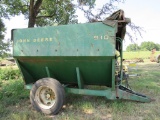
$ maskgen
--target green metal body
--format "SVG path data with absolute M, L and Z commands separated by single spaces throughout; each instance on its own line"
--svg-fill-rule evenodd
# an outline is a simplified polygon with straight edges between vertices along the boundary
M 77 84 L 76 67 L 79 67 L 82 77 L 84 81 L 84 84 L 89 85 L 105 85 L 111 87 L 112 85 L 112 70 L 111 72 L 112 66 L 112 61 L 115 57 L 115 39 L 116 27 L 113 28 L 102 23 L 93 23 L 91 24 L 83 24 L 60 26 L 54 27 L 34 28 L 14 30 L 13 32 L 14 48 L 13 54 L 17 61 L 19 65 L 25 80 L 26 84 L 33 83 L 41 78 L 48 77 L 48 76 L 54 78 L 58 80 L 62 83 L 66 83 Z M 46 67 L 48 72 L 50 70 L 50 76 L 46 71 Z
M 19 67 L 22 73 L 24 80 L 26 84 L 26 88 L 30 89 L 32 85 L 39 79 L 49 77 L 57 79 L 58 81 L 66 86 L 66 92 L 80 94 L 89 95 L 104 96 L 110 99 L 124 98 L 126 91 L 122 92 L 122 90 L 117 89 L 115 82 L 115 63 L 116 59 L 115 54 L 116 36 L 117 30 L 117 24 L 114 26 L 110 26 L 101 22 L 97 22 L 95 23 L 91 23 L 71 25 L 54 26 L 47 27 L 35 28 L 17 29 L 12 31 L 12 38 L 14 42 L 13 49 L 13 55 L 16 60 Z M 97 85 L 106 86 L 109 88 L 106 90 L 90 90 L 83 87 L 86 85 Z M 133 96 L 136 98 L 128 97 L 126 98 L 135 100 L 145 102 L 147 98 L 139 100 L 139 96 L 128 93 L 129 96 Z M 77 85 L 79 88 L 71 88 L 66 85 Z M 122 50 L 121 53 L 121 61 L 122 59 Z M 121 50 L 123 45 L 121 44 Z M 121 74 L 122 72 L 122 67 L 121 69 Z M 121 80 L 122 78 L 122 73 L 121 75 Z M 122 66 L 122 60 L 121 63 Z

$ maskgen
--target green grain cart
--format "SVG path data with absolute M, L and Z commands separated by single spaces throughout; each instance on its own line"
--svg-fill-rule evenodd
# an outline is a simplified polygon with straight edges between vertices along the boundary
M 31 103 L 36 110 L 42 112 L 46 114 L 55 114 L 59 112 L 62 107 L 64 103 L 65 97 L 65 93 L 69 93 L 85 95 L 102 96 L 112 100 L 117 99 L 123 99 L 144 102 L 149 102 L 152 100 L 145 96 L 135 92 L 121 84 L 127 75 L 123 69 L 122 62 L 123 55 L 122 54 L 122 41 L 123 37 L 119 35 L 123 34 L 125 26 L 128 22 L 124 20 L 118 20 L 106 19 L 105 21 L 99 22 L 80 24 L 55 26 L 32 28 L 20 29 L 16 29 L 12 30 L 12 39 L 14 43 L 13 48 L 13 55 L 22 74 L 25 84 L 25 88 L 30 89 L 30 99 Z M 115 54 L 118 52 L 121 54 L 119 56 Z M 119 66 L 117 61 L 120 58 Z M 98 88 L 93 86 L 103 86 Z

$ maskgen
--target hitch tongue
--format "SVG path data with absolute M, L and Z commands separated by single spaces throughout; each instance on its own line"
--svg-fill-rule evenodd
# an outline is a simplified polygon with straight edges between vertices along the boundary
M 123 86 L 119 86 L 118 95 L 119 95 L 119 99 L 123 99 L 136 101 L 141 102 L 150 102 L 154 100 L 155 99 L 152 99 L 142 94 L 138 93 L 135 92 Z

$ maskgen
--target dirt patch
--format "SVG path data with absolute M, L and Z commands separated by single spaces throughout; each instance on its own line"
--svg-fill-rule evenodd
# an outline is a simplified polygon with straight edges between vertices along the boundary
M 16 64 L 14 60 L 8 61 L 10 60 L 1 60 L 0 62 L 0 66 L 15 66 Z

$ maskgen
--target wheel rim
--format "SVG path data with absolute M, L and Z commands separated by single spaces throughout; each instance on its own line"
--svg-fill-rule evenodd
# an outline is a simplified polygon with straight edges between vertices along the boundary
M 46 86 L 40 86 L 37 90 L 35 96 L 35 100 L 41 108 L 45 109 L 49 109 L 53 106 L 54 106 L 56 99 L 55 93 L 54 93 L 52 89 Z

